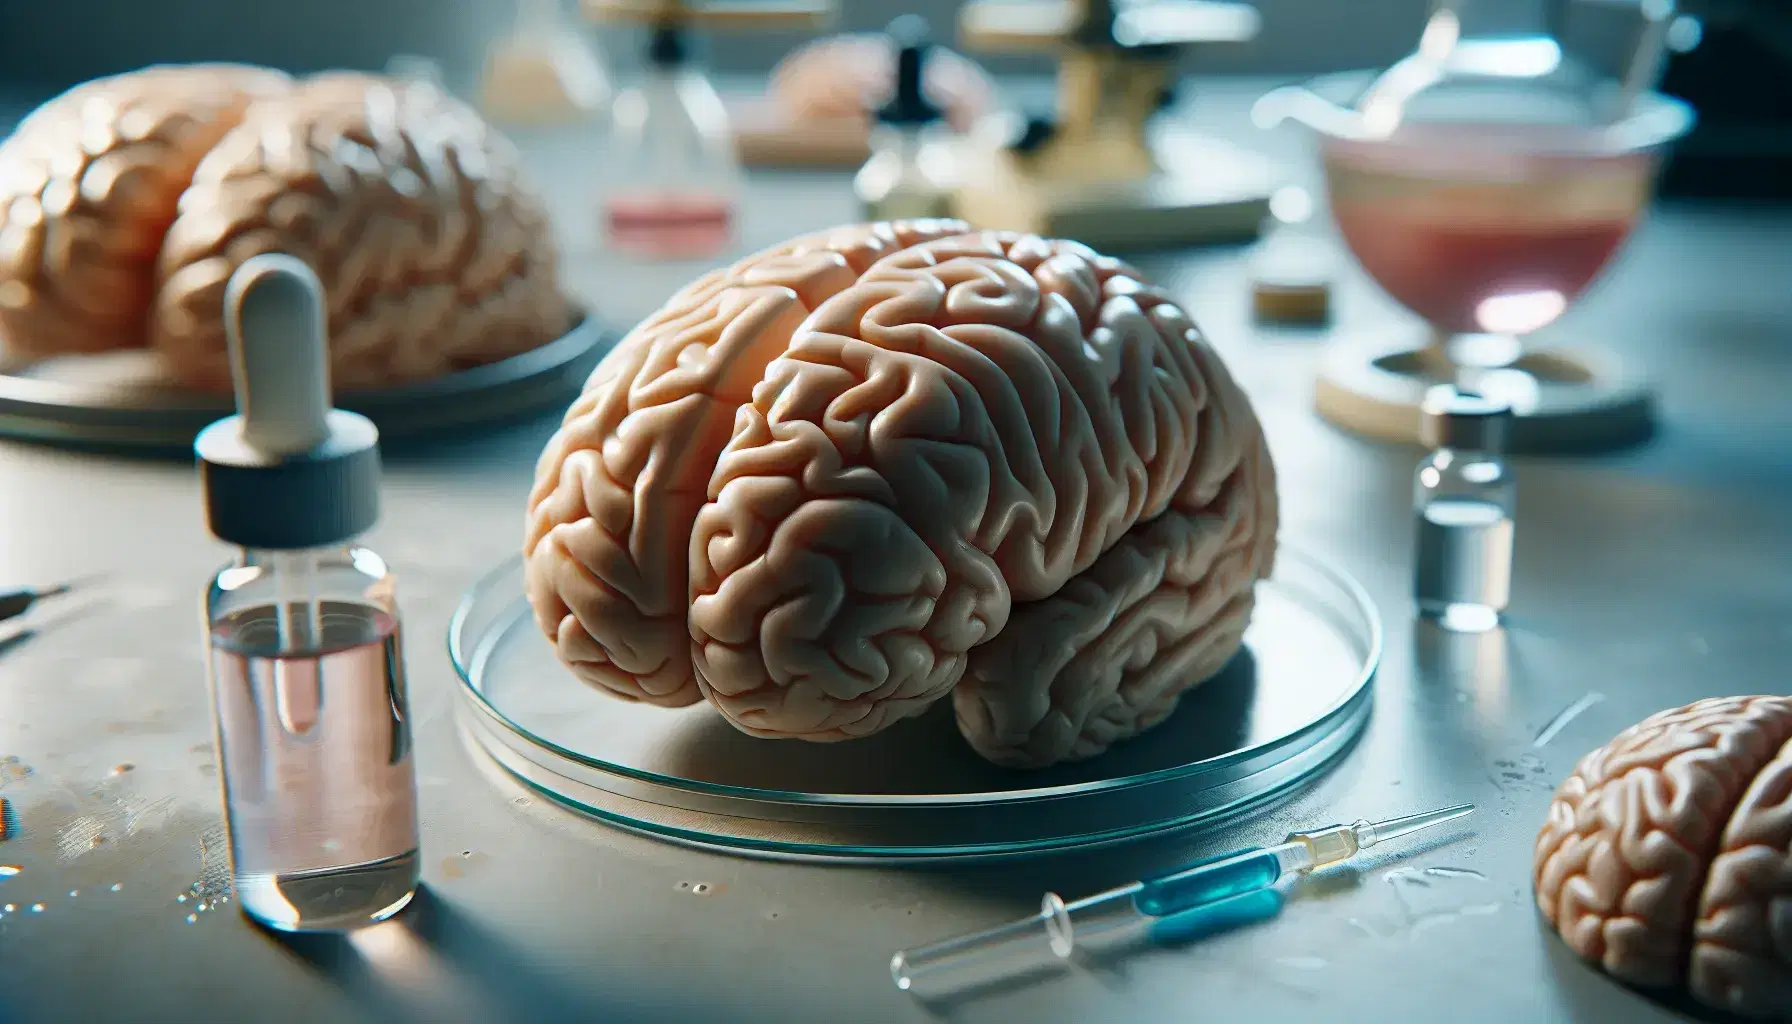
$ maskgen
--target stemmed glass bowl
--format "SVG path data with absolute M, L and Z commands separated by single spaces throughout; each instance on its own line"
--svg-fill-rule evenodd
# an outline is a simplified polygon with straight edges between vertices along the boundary
M 1463 40 L 1434 18 L 1418 51 L 1379 76 L 1341 75 L 1270 93 L 1254 109 L 1259 125 L 1299 124 L 1316 144 L 1331 211 L 1344 244 L 1378 286 L 1428 325 L 1428 337 L 1339 338 L 1328 355 L 1316 390 L 1319 412 L 1348 430 L 1388 440 L 1416 439 L 1419 404 L 1428 385 L 1449 383 L 1510 401 L 1517 415 L 1512 440 L 1518 450 L 1553 450 L 1626 444 L 1648 435 L 1651 394 L 1608 353 L 1582 348 L 1537 348 L 1524 337 L 1555 322 L 1601 273 L 1644 214 L 1665 154 L 1695 121 L 1691 107 L 1676 99 L 1603 81 L 1567 59 L 1554 39 L 1544 35 Z

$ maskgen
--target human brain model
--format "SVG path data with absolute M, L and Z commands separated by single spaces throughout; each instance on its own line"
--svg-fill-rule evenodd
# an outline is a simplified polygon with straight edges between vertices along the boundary
M 695 280 L 632 332 L 602 364 L 542 455 L 529 503 L 525 544 L 527 592 L 539 624 L 577 676 L 621 698 L 681 707 L 707 698 L 736 727 L 755 736 L 830 741 L 868 736 L 952 694 L 961 733 L 980 754 L 1003 765 L 1038 766 L 1092 755 L 1163 720 L 1185 691 L 1214 674 L 1237 651 L 1252 609 L 1253 587 L 1273 566 L 1277 509 L 1273 466 L 1250 404 L 1186 314 L 1126 266 L 1075 243 L 968 229 L 958 221 L 864 225 L 796 240 Z
M 537 202 L 518 180 L 512 149 L 467 108 L 434 89 L 355 74 L 330 74 L 296 82 L 277 72 L 230 65 L 157 67 L 83 85 L 40 107 L 0 148 L 0 339 L 9 351 L 32 358 L 147 346 L 157 351 L 171 381 L 200 389 L 230 389 L 222 320 L 222 293 L 230 273 L 249 256 L 276 250 L 305 259 L 317 271 L 328 293 L 333 382 L 349 389 L 402 383 L 504 358 L 554 339 L 568 327 L 549 230 Z
M 290 84 L 285 75 L 262 69 L 223 65 L 157 67 L 78 85 L 32 112 L 0 146 L 0 338 L 16 354 L 38 356 L 142 346 L 155 283 L 154 265 L 181 195 L 200 160 L 243 116 L 255 99 L 284 91 Z
M 1754 696 L 1709 699 L 1651 716 L 1585 757 L 1557 790 L 1535 848 L 1535 892 L 1540 911 L 1572 949 L 1619 979 L 1647 988 L 1685 984 L 1699 1001 L 1718 1009 L 1759 1019 L 1792 1020 L 1792 697 Z
M 553 244 L 542 209 L 517 180 L 517 161 L 509 145 L 467 107 L 433 88 L 353 74 L 333 74 L 308 81 L 285 97 L 260 103 L 199 164 L 160 254 L 151 341 L 177 379 L 193 386 L 228 390 L 230 382 L 223 328 L 223 293 L 230 275 L 246 258 L 275 250 L 306 260 L 319 275 L 327 295 L 332 381 L 340 388 L 364 388 L 423 379 L 513 356 L 561 335 L 568 326 L 567 306 L 558 289 Z

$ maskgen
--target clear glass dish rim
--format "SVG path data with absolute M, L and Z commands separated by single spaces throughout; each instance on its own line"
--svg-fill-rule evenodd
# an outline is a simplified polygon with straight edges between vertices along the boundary
M 1382 659 L 1384 640 L 1382 620 L 1369 594 L 1351 574 L 1301 547 L 1278 543 L 1277 567 L 1287 558 L 1322 577 L 1348 598 L 1365 631 L 1366 649 L 1355 679 L 1326 709 L 1301 726 L 1278 737 L 1220 755 L 1149 772 L 1092 781 L 1026 789 L 944 794 L 835 794 L 763 789 L 687 779 L 605 761 L 552 742 L 513 722 L 482 693 L 473 679 L 473 649 L 467 648 L 467 622 L 476 603 L 522 562 L 522 554 L 512 554 L 478 578 L 463 596 L 451 618 L 446 637 L 449 656 L 458 680 L 458 697 L 507 732 L 538 749 L 583 768 L 681 792 L 760 803 L 855 807 L 957 807 L 980 804 L 1010 805 L 1046 801 L 1157 784 L 1233 767 L 1286 747 L 1302 750 L 1330 734 L 1372 687 Z M 506 616 L 506 628 L 514 628 L 515 616 Z
M 1254 104 L 1252 118 L 1262 127 L 1274 129 L 1268 122 L 1294 121 L 1298 128 L 1323 141 L 1394 150 L 1424 148 L 1425 144 L 1416 140 L 1365 133 L 1357 122 L 1356 112 L 1325 97 L 1327 91 L 1346 92 L 1350 84 L 1373 80 L 1375 72 L 1360 70 L 1325 73 L 1300 83 L 1272 90 Z M 1697 113 L 1687 101 L 1655 90 L 1638 95 L 1639 109 L 1627 117 L 1599 128 L 1577 132 L 1586 141 L 1581 145 L 1543 146 L 1523 151 L 1529 157 L 1573 156 L 1616 157 L 1665 149 L 1687 135 L 1697 123 Z M 1296 106 L 1307 105 L 1289 99 L 1302 91 L 1334 109 L 1331 113 L 1310 120 L 1293 112 Z M 1453 141 L 1455 150 L 1473 149 L 1472 144 Z M 1329 120 L 1331 127 L 1322 127 L 1313 120 Z M 1488 150 L 1510 151 L 1489 145 Z M 1282 113 L 1270 114 L 1280 105 Z

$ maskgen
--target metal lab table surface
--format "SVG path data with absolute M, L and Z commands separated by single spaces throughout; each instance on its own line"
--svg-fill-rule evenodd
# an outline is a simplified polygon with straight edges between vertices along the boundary
M 227 553 L 204 534 L 192 468 L 0 444 L 0 582 L 48 582 L 98 571 L 114 574 L 107 598 L 0 659 L 0 759 L 0 794 L 11 801 L 18 830 L 0 856 L 24 869 L 1 885 L 0 1021 L 472 1020 L 1006 1022 L 1298 1020 L 1339 1007 L 1381 1010 L 1386 1020 L 1665 1021 L 1678 1015 L 1589 972 L 1540 926 L 1529 892 L 1530 847 L 1554 784 L 1583 752 L 1649 712 L 1715 693 L 1788 692 L 1784 655 L 1792 641 L 1792 404 L 1783 400 L 1792 360 L 1792 213 L 1664 209 L 1642 231 L 1620 265 L 1562 326 L 1614 340 L 1662 384 L 1664 437 L 1642 452 L 1602 459 L 1522 462 L 1514 621 L 1508 634 L 1452 639 L 1413 629 L 1407 603 L 1412 452 L 1364 444 L 1318 423 L 1309 405 L 1319 335 L 1253 331 L 1236 252 L 1141 260 L 1185 299 L 1258 403 L 1281 470 L 1285 538 L 1331 556 L 1366 584 L 1386 618 L 1388 646 L 1369 730 L 1351 754 L 1291 802 L 1228 829 L 1088 854 L 958 869 L 893 870 L 787 865 L 690 850 L 606 828 L 526 796 L 462 743 L 442 635 L 461 590 L 519 543 L 522 499 L 551 420 L 389 458 L 386 520 L 369 542 L 395 563 L 406 609 L 428 894 L 399 921 L 348 939 L 279 940 L 250 926 L 231 902 L 204 911 L 226 875 L 196 608 L 201 584 Z M 1278 838 L 1291 827 L 1407 812 L 1466 799 L 1482 805 L 1470 827 L 1307 880 L 1279 922 L 943 1007 L 924 1008 L 894 990 L 885 967 L 892 950 L 1031 912 L 1046 888 L 1077 896 L 1199 853 Z M 754 245 L 852 217 L 840 176 L 782 175 L 757 182 L 744 231 Z M 619 323 L 640 315 L 690 274 L 690 268 L 625 268 L 573 254 L 573 284 Z M 1340 295 L 1341 326 L 1393 329 L 1408 322 L 1361 281 Z M 1540 747 L 1536 738 L 1564 709 L 1592 693 L 1604 695 Z

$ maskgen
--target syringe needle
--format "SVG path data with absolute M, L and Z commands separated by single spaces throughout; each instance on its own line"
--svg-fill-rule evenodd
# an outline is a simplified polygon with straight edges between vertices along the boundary
M 1473 803 L 1465 803 L 1434 810 L 1372 823 L 1362 822 L 1355 826 L 1359 846 L 1365 848 L 1380 842 L 1399 837 L 1468 815 L 1476 809 Z

